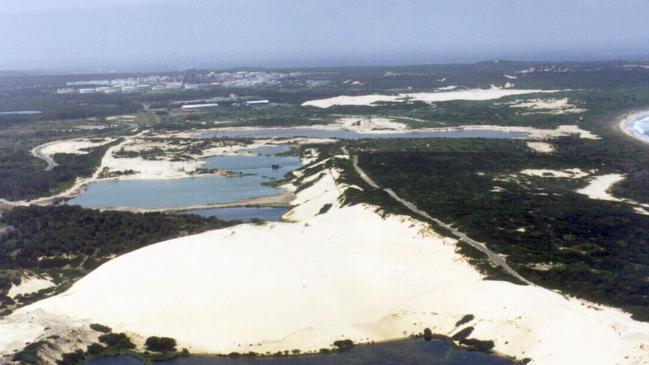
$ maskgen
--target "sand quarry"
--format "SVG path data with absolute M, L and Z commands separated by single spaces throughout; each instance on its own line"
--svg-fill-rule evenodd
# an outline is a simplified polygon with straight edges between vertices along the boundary
M 140 343 L 149 335 L 170 336 L 194 353 L 264 352 L 282 350 L 319 351 L 339 339 L 351 339 L 356 342 L 382 341 L 400 338 L 429 328 L 436 334 L 451 335 L 468 325 L 475 328 L 470 338 L 495 341 L 496 352 L 520 358 L 531 358 L 533 364 L 641 364 L 649 362 L 649 324 L 635 321 L 621 311 L 569 298 L 537 286 L 522 286 L 500 281 L 488 281 L 456 251 L 455 240 L 437 235 L 425 224 L 403 216 L 381 216 L 371 205 L 339 206 L 340 191 L 351 187 L 337 183 L 338 171 L 329 169 L 316 183 L 296 194 L 295 207 L 288 215 L 293 223 L 246 224 L 154 244 L 109 261 L 78 282 L 66 292 L 23 308 L 0 321 L 0 352 L 7 355 L 27 342 L 74 330 L 81 334 L 83 347 L 94 338 L 81 329 L 89 323 L 97 322 L 128 333 Z M 459 327 L 454 324 L 466 314 L 473 314 L 475 319 Z M 318 214 L 323 205 L 334 205 L 326 214 Z

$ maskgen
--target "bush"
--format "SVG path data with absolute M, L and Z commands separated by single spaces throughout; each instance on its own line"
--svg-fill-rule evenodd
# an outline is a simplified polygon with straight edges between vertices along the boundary
M 471 321 L 475 318 L 475 316 L 471 314 L 466 314 L 468 315 L 463 316 L 460 320 L 456 322 L 455 327 L 458 327 Z
M 485 341 L 474 339 L 464 339 L 459 342 L 463 345 L 479 351 L 487 352 L 492 350 L 493 349 L 495 345 L 493 341 L 489 340 Z
M 164 337 L 157 337 L 153 336 L 148 338 L 145 342 L 145 346 L 149 351 L 160 352 L 172 352 L 176 351 L 176 340 L 172 338 Z
M 343 351 L 351 349 L 353 346 L 354 345 L 352 340 L 346 339 L 344 340 L 338 340 L 333 343 L 333 344 L 339 351 Z
M 464 340 L 473 332 L 474 328 L 472 327 L 468 327 L 461 330 L 452 336 L 452 340 L 456 341 L 460 341 Z
M 432 332 L 429 328 L 425 328 L 423 334 L 424 340 L 427 341 L 431 341 L 433 336 Z
M 112 349 L 134 349 L 136 345 L 134 345 L 126 334 L 122 333 L 114 334 L 116 333 L 110 333 L 99 336 L 99 341 L 105 344 Z
M 90 345 L 89 345 L 87 349 L 87 352 L 91 355 L 98 355 L 102 353 L 105 349 L 105 347 L 98 343 L 94 343 Z
M 95 331 L 103 333 L 109 333 L 113 330 L 110 327 L 95 323 L 89 325 L 89 327 Z
M 62 355 L 62 359 L 57 362 L 58 365 L 76 365 L 81 364 L 86 360 L 86 356 L 82 350 L 77 350 L 74 352 L 70 353 L 66 353 Z

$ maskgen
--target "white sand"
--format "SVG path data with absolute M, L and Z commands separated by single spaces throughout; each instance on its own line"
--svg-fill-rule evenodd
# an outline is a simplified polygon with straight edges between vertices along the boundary
M 31 294 L 43 289 L 49 288 L 55 285 L 50 278 L 38 277 L 34 276 L 30 276 L 22 279 L 20 284 L 16 286 L 17 285 L 12 284 L 12 287 L 9 289 L 8 294 L 9 297 L 13 298 L 19 295 Z
M 403 93 L 395 95 L 381 95 L 377 94 L 356 96 L 348 96 L 344 95 L 335 97 L 304 102 L 302 106 L 312 106 L 322 108 L 327 108 L 334 105 L 360 105 L 371 106 L 378 102 L 391 102 L 420 101 L 428 103 L 456 100 L 484 100 L 497 99 L 505 96 L 534 93 L 552 93 L 559 90 L 541 90 L 509 89 L 493 87 L 488 89 L 478 89 L 458 90 L 435 92 L 407 93 Z
M 594 177 L 587 186 L 581 189 L 577 190 L 577 193 L 587 195 L 590 199 L 613 201 L 619 202 L 624 200 L 611 195 L 609 192 L 613 185 L 625 179 L 623 174 L 607 174 Z
M 573 168 L 571 169 L 554 170 L 552 169 L 523 169 L 520 173 L 524 175 L 531 176 L 550 178 L 566 178 L 577 179 L 585 177 L 591 174 L 582 170 L 578 168 Z
M 528 99 L 518 100 L 506 104 L 513 108 L 521 108 L 533 110 L 535 113 L 556 114 L 572 114 L 585 112 L 587 109 L 579 108 L 569 102 L 568 98 L 557 99 L 553 98 L 547 99 Z
M 609 174 L 594 176 L 591 178 L 587 186 L 577 190 L 576 192 L 587 196 L 591 199 L 624 203 L 630 205 L 637 214 L 645 215 L 649 215 L 649 204 L 636 201 L 632 199 L 617 197 L 611 194 L 610 191 L 615 184 L 625 180 L 625 175 L 615 173 L 613 174 Z
M 533 135 L 539 131 L 538 134 L 540 137 L 553 138 L 564 136 L 572 135 L 576 135 L 580 138 L 585 139 L 598 140 L 602 138 L 593 133 L 587 130 L 585 130 L 576 125 L 562 125 L 553 130 L 545 130 L 548 132 L 543 132 L 544 130 L 536 130 L 532 129 L 529 134 Z
M 338 118 L 334 124 L 324 125 L 323 129 L 344 129 L 359 132 L 383 131 L 387 130 L 398 131 L 402 131 L 408 128 L 406 124 L 398 122 L 388 118 L 360 116 L 345 116 L 347 117 Z
M 527 146 L 531 149 L 537 152 L 542 153 L 551 153 L 555 151 L 555 149 L 553 145 L 549 143 L 543 142 L 526 142 Z
M 636 322 L 620 311 L 570 299 L 540 287 L 518 286 L 507 282 L 487 281 L 458 253 L 453 240 L 438 236 L 425 225 L 403 216 L 380 217 L 371 206 L 360 205 L 342 208 L 337 204 L 338 190 L 346 187 L 334 184 L 337 171 L 325 171 L 326 175 L 312 186 L 298 193 L 299 207 L 291 216 L 300 222 L 239 226 L 155 244 L 111 260 L 78 282 L 66 293 L 31 305 L 0 321 L 1 332 L 11 334 L 0 339 L 0 352 L 6 353 L 20 341 L 30 341 L 50 333 L 42 329 L 54 320 L 76 326 L 66 315 L 86 323 L 97 322 L 141 336 L 158 335 L 175 337 L 180 345 L 194 352 L 269 351 L 299 349 L 316 351 L 341 338 L 348 338 L 357 342 L 396 339 L 429 327 L 435 333 L 449 335 L 458 331 L 454 323 L 466 314 L 475 314 L 473 338 L 494 341 L 498 352 L 522 358 L 531 357 L 533 364 L 639 364 L 649 362 L 649 324 Z M 334 205 L 327 214 L 313 216 L 325 202 Z M 26 318 L 34 318 L 28 327 Z
M 91 152 L 85 149 L 98 147 L 112 141 L 109 139 L 102 139 L 99 141 L 94 142 L 89 139 L 73 139 L 71 140 L 65 140 L 52 142 L 38 147 L 37 148 L 41 147 L 41 151 L 51 157 L 52 155 L 61 153 L 70 154 L 74 154 L 81 155 Z

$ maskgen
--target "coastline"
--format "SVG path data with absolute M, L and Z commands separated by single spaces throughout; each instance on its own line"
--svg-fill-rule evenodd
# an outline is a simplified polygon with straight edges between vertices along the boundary
M 624 113 L 616 123 L 619 129 L 626 135 L 642 142 L 649 144 L 649 136 L 643 134 L 634 128 L 634 124 L 642 119 L 649 118 L 649 112 L 646 108 Z

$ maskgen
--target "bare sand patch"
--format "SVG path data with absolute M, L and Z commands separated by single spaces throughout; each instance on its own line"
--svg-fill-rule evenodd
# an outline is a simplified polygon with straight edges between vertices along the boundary
M 552 169 L 523 169 L 520 173 L 524 175 L 531 176 L 550 178 L 565 178 L 576 179 L 583 178 L 590 175 L 590 172 L 585 172 L 578 168 L 573 168 L 571 169 L 554 170 Z
M 377 94 L 356 96 L 348 96 L 344 95 L 335 97 L 304 102 L 302 106 L 312 106 L 322 108 L 327 108 L 334 105 L 360 105 L 371 106 L 379 102 L 395 102 L 418 101 L 429 103 L 456 100 L 484 100 L 497 99 L 505 96 L 536 93 L 552 93 L 559 90 L 519 89 L 491 87 L 492 88 L 486 89 L 448 90 L 449 91 L 410 93 L 402 93 L 394 95 L 381 95 Z
M 623 174 L 607 174 L 594 177 L 586 187 L 577 190 L 577 193 L 587 195 L 590 199 L 613 201 L 619 202 L 623 200 L 612 195 L 609 192 L 613 185 L 625 179 Z
M 29 276 L 22 278 L 21 283 L 18 285 L 13 284 L 9 290 L 7 295 L 12 298 L 14 298 L 19 295 L 22 295 L 34 293 L 40 291 L 40 290 L 49 288 L 55 285 L 49 277 L 32 276 Z
M 578 114 L 586 111 L 586 109 L 580 108 L 569 102 L 568 98 L 555 99 L 557 98 L 540 99 L 526 99 L 513 101 L 506 104 L 513 108 L 527 109 L 531 110 L 536 114 Z
M 537 152 L 542 153 L 551 153 L 555 151 L 555 149 L 553 145 L 549 143 L 545 142 L 531 142 L 531 141 L 526 143 L 529 148 Z

